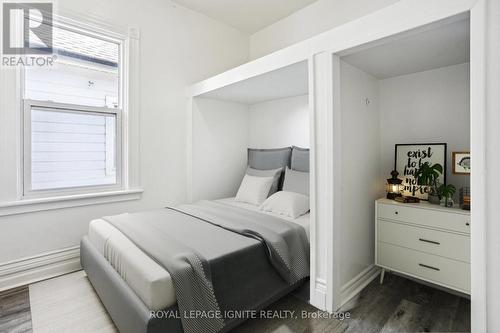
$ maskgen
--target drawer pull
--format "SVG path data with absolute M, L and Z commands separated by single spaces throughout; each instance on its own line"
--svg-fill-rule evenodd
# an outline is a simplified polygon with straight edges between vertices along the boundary
M 437 271 L 440 271 L 440 269 L 435 267 L 430 266 L 423 264 L 419 263 L 419 266 L 430 269 Z
M 419 238 L 419 242 L 420 241 L 433 244 L 438 245 L 440 245 L 440 243 L 436 241 L 429 240 L 421 238 Z
M 398 211 L 395 211 L 395 214 L 398 215 L 399 214 Z

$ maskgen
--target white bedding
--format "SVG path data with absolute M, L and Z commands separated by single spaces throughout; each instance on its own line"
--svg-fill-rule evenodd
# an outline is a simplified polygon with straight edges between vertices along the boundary
M 264 212 L 259 209 L 259 206 L 257 206 L 247 203 L 234 201 L 234 198 L 224 198 L 226 199 L 215 200 L 221 202 L 238 207 L 254 211 L 257 211 L 261 213 L 270 215 L 278 217 L 298 224 L 302 226 L 305 230 L 308 240 L 310 240 L 310 214 L 308 213 L 298 217 L 299 218 L 293 219 L 293 218 L 268 212 Z
M 104 220 L 99 219 L 91 222 L 89 226 L 89 241 L 94 244 L 99 251 L 150 310 L 161 310 L 176 303 L 173 282 L 168 272 L 144 253 L 116 228 Z
M 101 219 L 90 221 L 89 230 L 89 240 L 112 266 L 150 310 L 161 310 L 176 303 L 175 293 L 173 283 L 169 273 L 163 268 L 144 253 L 117 229 L 107 222 Z M 219 200 L 218 201 L 231 205 L 280 217 L 303 226 L 309 239 L 309 214 L 302 215 L 296 219 L 288 218 L 270 213 L 261 212 L 258 207 L 247 203 L 235 202 L 233 197 Z

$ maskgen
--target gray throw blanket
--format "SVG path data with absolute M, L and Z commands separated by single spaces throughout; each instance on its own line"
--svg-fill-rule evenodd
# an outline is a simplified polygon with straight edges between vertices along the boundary
M 301 280 L 309 275 L 309 244 L 304 229 L 295 223 L 261 213 L 255 212 L 212 201 L 201 201 L 196 204 L 184 205 L 174 208 L 131 214 L 125 214 L 103 218 L 123 233 L 142 250 L 168 271 L 172 278 L 174 285 L 184 331 L 188 333 L 207 333 L 220 331 L 226 325 L 212 283 L 211 268 L 204 255 L 214 257 L 213 253 L 221 252 L 227 250 L 219 239 L 210 240 L 211 235 L 201 232 L 207 228 L 199 225 L 205 223 L 257 240 L 265 244 L 267 256 L 271 264 L 285 281 L 291 285 Z M 203 247 L 195 244 L 208 242 L 211 253 L 202 253 Z M 192 316 L 193 311 L 202 311 Z

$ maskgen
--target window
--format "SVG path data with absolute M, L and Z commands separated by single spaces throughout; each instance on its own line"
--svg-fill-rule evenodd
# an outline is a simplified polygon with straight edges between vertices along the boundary
M 90 192 L 120 188 L 122 183 L 121 177 L 122 161 L 121 155 L 122 141 L 121 131 L 122 125 L 122 82 L 121 75 L 122 41 L 95 34 L 91 31 L 64 25 L 54 24 L 53 31 L 53 52 L 57 57 L 52 67 L 31 67 L 24 70 L 23 81 L 24 129 L 24 197 L 31 197 Z

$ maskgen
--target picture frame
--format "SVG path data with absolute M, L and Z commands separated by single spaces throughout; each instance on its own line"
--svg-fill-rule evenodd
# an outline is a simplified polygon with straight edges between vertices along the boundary
M 400 176 L 403 180 L 402 185 L 402 195 L 416 197 L 422 200 L 428 200 L 427 186 L 418 185 L 417 180 L 414 176 L 415 173 L 423 163 L 428 162 L 431 164 L 440 163 L 443 167 L 443 173 L 438 180 L 440 184 L 446 184 L 447 156 L 447 143 L 413 143 L 409 144 L 395 144 L 395 153 L 394 170 L 398 171 Z
M 453 174 L 462 175 L 470 175 L 471 170 L 470 165 L 470 151 L 464 151 L 460 152 L 453 152 L 452 155 L 452 172 Z

